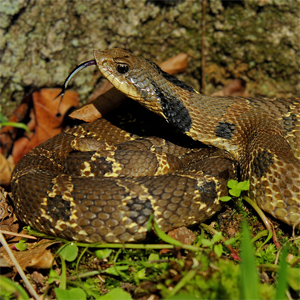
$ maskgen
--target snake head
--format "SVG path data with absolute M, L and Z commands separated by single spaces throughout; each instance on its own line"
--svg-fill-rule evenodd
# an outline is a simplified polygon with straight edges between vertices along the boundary
M 116 49 L 106 50 L 107 51 L 94 50 L 93 52 L 96 64 L 104 77 L 108 80 L 119 90 L 127 96 L 137 101 L 153 112 L 164 116 L 162 110 L 159 97 L 158 98 L 157 85 L 159 84 L 160 68 L 150 61 L 133 55 L 129 51 L 117 48 Z M 152 68 L 154 64 L 157 68 Z
M 136 57 L 126 50 L 120 49 L 112 49 L 104 51 L 94 50 L 94 56 L 96 64 L 103 76 L 107 78 L 116 88 L 131 98 L 137 101 L 151 111 L 165 118 L 168 122 L 182 131 L 185 132 L 190 130 L 192 121 L 187 108 L 185 107 L 184 100 L 189 98 L 192 94 L 197 92 L 193 88 L 188 86 L 183 82 L 161 70 L 154 62 L 140 57 Z

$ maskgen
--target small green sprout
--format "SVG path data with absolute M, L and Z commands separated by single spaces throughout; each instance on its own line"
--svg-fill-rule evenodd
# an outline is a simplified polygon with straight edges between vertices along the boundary
M 221 232 L 217 232 L 219 233 L 214 234 L 212 240 L 207 239 L 203 238 L 201 239 L 200 244 L 202 244 L 202 245 L 210 248 L 213 249 L 213 250 L 218 257 L 222 257 L 221 256 L 223 252 L 223 245 L 219 243 L 221 241 L 222 237 L 222 233 Z
M 26 245 L 27 240 L 26 238 L 22 238 L 19 242 L 15 244 L 15 246 L 18 250 L 23 251 L 27 250 L 28 246 L 27 243 Z
M 240 197 L 242 191 L 246 191 L 249 190 L 250 186 L 250 181 L 248 180 L 240 182 L 239 182 L 236 180 L 229 180 L 227 184 L 227 185 L 229 188 L 229 193 L 231 196 L 230 196 L 226 196 L 220 197 L 220 200 L 224 202 L 226 202 L 232 200 L 232 196 L 233 196 L 236 197 Z

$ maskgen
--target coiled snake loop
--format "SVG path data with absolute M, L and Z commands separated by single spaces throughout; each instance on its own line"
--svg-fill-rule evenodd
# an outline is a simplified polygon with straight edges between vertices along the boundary
M 195 150 L 187 149 L 158 138 L 140 139 L 114 126 L 104 119 L 67 130 L 34 149 L 20 161 L 13 172 L 12 187 L 14 202 L 18 217 L 24 222 L 41 231 L 70 239 L 89 242 L 117 242 L 138 241 L 145 238 L 147 221 L 152 213 L 159 226 L 165 231 L 178 227 L 191 225 L 206 220 L 220 209 L 219 197 L 227 194 L 226 183 L 228 179 L 236 177 L 235 165 L 240 166 L 240 180 L 250 179 L 251 186 L 249 194 L 261 208 L 291 226 L 300 227 L 300 110 L 299 99 L 277 99 L 203 96 L 184 83 L 165 73 L 153 62 L 137 57 L 122 49 L 114 49 L 106 51 L 94 51 L 95 63 L 103 75 L 120 91 L 162 117 L 179 130 L 193 139 L 216 148 Z

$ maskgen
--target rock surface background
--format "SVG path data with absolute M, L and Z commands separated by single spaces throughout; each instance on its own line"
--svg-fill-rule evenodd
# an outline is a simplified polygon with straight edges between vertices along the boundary
M 201 75 L 201 39 L 202 1 L 183 1 L 119 0 L 102 1 L 96 0 L 38 0 L 1 0 L 0 11 L 0 101 L 2 113 L 9 116 L 27 92 L 37 88 L 61 86 L 69 72 L 78 64 L 86 60 L 93 59 L 92 50 L 118 47 L 127 49 L 138 55 L 160 62 L 180 52 L 186 52 L 190 55 L 187 73 L 178 76 L 196 89 L 200 89 Z M 206 8 L 206 94 L 210 94 L 233 78 L 242 78 L 247 81 L 248 90 L 252 95 L 263 96 L 298 96 L 300 91 L 299 63 L 300 33 L 299 17 L 300 5 L 299 0 L 224 1 L 217 0 L 210 0 Z M 77 74 L 69 86 L 79 93 L 81 101 L 85 103 L 92 90 L 102 82 L 99 71 L 91 67 Z

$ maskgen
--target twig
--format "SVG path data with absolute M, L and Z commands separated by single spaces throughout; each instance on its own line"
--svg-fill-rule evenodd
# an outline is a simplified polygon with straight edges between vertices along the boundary
M 24 282 L 28 290 L 35 300 L 39 300 L 40 299 L 38 295 L 29 281 L 21 267 L 17 261 L 14 255 L 8 245 L 2 233 L 0 231 L 0 241 L 7 252 L 10 258 L 17 270 Z
M 1 233 L 3 234 L 17 236 L 30 239 L 37 239 L 36 237 L 28 235 L 16 233 L 14 232 L 4 230 L 0 230 Z

